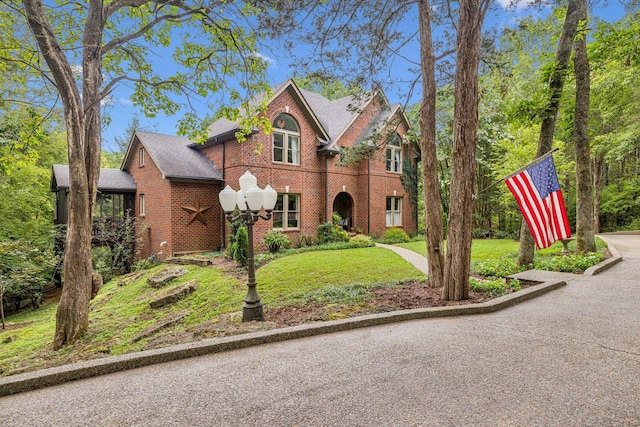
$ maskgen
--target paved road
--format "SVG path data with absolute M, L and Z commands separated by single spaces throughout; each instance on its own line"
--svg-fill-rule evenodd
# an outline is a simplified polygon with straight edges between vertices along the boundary
M 640 250 L 640 236 L 604 236 L 618 247 L 625 259 L 600 276 L 570 276 L 566 286 L 523 304 L 492 314 L 414 321 L 312 337 L 146 367 L 0 398 L 0 426 L 263 426 L 640 426 Z

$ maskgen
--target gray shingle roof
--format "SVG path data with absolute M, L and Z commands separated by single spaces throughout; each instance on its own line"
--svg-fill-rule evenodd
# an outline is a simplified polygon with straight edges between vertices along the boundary
M 132 176 L 127 172 L 117 169 L 101 168 L 98 184 L 98 191 L 125 192 L 136 192 L 136 184 Z M 69 165 L 53 165 L 51 187 L 52 191 L 69 188 Z
M 208 180 L 223 180 L 222 172 L 203 154 L 193 142 L 186 138 L 166 135 L 143 131 L 136 131 L 135 134 L 162 173 L 165 179 Z
M 363 101 L 351 96 L 332 101 L 329 100 L 320 94 L 302 89 L 300 91 L 318 119 L 326 130 L 332 140 L 340 136 L 345 129 L 354 119 L 358 114 L 358 108 L 363 107 Z
M 360 113 L 357 111 L 369 102 L 370 98 L 365 97 L 361 99 L 351 96 L 332 101 L 329 100 L 320 94 L 306 90 L 297 88 L 292 80 L 287 81 L 274 87 L 272 92 L 276 94 L 290 85 L 294 85 L 308 105 L 312 115 L 316 118 L 331 141 L 340 136 L 356 117 Z M 210 140 L 214 140 L 238 129 L 238 124 L 226 119 L 219 119 L 209 127 L 209 136 Z
M 360 144 L 364 142 L 376 132 L 380 132 L 387 126 L 389 122 L 400 108 L 401 108 L 401 104 L 395 104 L 391 106 L 386 108 L 382 108 L 380 112 L 371 121 L 368 125 L 363 131 L 356 141 L 354 145 Z

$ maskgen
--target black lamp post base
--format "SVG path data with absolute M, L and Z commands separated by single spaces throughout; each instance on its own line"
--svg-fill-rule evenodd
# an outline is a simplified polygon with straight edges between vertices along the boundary
M 264 321 L 263 306 L 261 302 L 250 304 L 245 303 L 243 307 L 243 322 L 260 321 Z

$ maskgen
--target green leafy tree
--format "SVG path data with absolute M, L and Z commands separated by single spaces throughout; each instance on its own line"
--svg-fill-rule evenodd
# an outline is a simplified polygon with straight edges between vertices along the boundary
M 0 218 L 0 241 L 17 240 L 24 240 L 36 245 L 49 245 L 53 226 L 52 222 L 54 197 L 49 188 L 52 164 L 63 160 L 65 155 L 65 145 L 63 135 L 53 128 L 49 130 L 43 110 L 28 106 L 20 109 L 11 109 L 0 113 L 0 201 Z
M 628 188 L 627 182 L 634 180 L 638 175 L 640 163 L 640 104 L 636 101 L 640 96 L 640 54 L 637 47 L 640 42 L 640 22 L 637 10 L 616 23 L 599 22 L 592 34 L 594 39 L 587 47 L 592 72 L 591 87 L 591 110 L 590 121 L 591 143 L 594 184 L 594 229 L 614 230 L 617 225 L 627 224 L 631 219 L 627 214 L 634 210 L 627 211 L 624 218 L 617 218 L 614 212 L 618 209 L 609 203 L 618 191 Z M 631 207 L 625 202 L 625 210 Z
M 258 34 L 253 28 L 256 16 L 267 16 L 274 1 L 234 3 L 222 0 L 204 3 L 193 1 L 90 0 L 84 3 L 66 3 L 54 4 L 40 0 L 4 1 L 0 5 L 0 25 L 3 29 L 3 48 L 0 52 L 1 72 L 11 71 L 12 83 L 27 86 L 29 81 L 36 78 L 54 94 L 63 107 L 70 169 L 69 218 L 64 267 L 65 284 L 56 316 L 55 349 L 74 342 L 87 327 L 92 274 L 91 257 L 91 223 L 100 164 L 102 103 L 119 85 L 127 84 L 133 87 L 132 101 L 151 117 L 159 113 L 176 114 L 194 96 L 225 107 L 199 110 L 215 112 L 202 118 L 193 110 L 187 110 L 179 123 L 180 133 L 201 139 L 207 124 L 219 116 L 241 122 L 240 139 L 255 126 L 269 126 L 258 113 L 264 109 L 264 104 L 255 105 L 249 102 L 257 93 L 268 92 L 265 75 L 268 63 L 259 55 Z M 176 72 L 151 62 L 158 56 L 168 60 L 169 55 Z

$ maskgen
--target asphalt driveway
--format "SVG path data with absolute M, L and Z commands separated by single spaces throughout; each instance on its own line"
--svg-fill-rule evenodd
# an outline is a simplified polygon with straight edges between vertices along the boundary
M 531 300 L 494 313 L 408 321 L 269 344 L 139 368 L 0 398 L 0 426 L 298 426 L 640 426 L 640 235 L 604 235 L 623 254 L 623 261 L 597 276 L 564 275 L 567 285 Z

